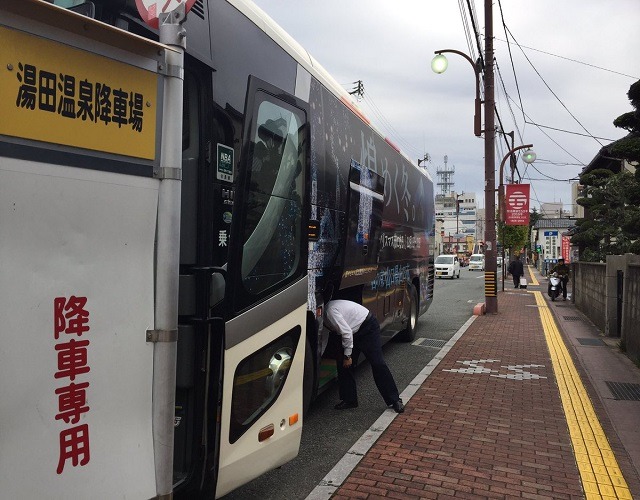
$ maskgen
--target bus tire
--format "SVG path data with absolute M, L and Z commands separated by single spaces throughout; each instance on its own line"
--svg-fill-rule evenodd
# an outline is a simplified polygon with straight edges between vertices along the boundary
M 312 403 L 315 398 L 316 388 L 316 366 L 314 353 L 313 353 L 311 344 L 307 337 L 305 347 L 304 373 L 303 376 L 303 419 L 309 410 Z
M 409 308 L 410 310 L 406 328 L 398 334 L 398 340 L 406 342 L 411 342 L 415 340 L 418 320 L 418 295 L 415 286 L 411 286 L 409 291 L 410 301 Z

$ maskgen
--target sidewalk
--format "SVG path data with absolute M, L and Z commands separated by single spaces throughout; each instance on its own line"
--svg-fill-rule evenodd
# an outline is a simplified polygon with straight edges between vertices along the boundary
M 546 296 L 547 282 L 536 273 L 530 276 L 528 290 L 515 290 L 505 282 L 505 291 L 498 294 L 498 314 L 473 317 L 424 371 L 423 376 L 405 390 L 406 412 L 400 416 L 387 411 L 308 498 L 470 498 L 640 498 L 640 401 L 615 399 L 607 382 L 640 384 L 640 370 L 614 348 L 603 342 L 595 328 L 569 301 L 549 302 Z

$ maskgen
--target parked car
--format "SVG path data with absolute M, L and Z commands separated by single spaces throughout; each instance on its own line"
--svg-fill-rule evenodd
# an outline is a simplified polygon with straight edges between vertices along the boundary
M 455 255 L 441 255 L 435 258 L 435 274 L 436 278 L 450 277 L 451 279 L 456 278 L 460 278 L 460 263 L 458 257 Z
M 474 254 L 470 256 L 469 265 L 469 271 L 476 270 L 485 271 L 485 258 L 484 254 Z
M 497 256 L 497 266 L 500 267 L 502 266 L 503 262 L 503 257 L 501 256 Z

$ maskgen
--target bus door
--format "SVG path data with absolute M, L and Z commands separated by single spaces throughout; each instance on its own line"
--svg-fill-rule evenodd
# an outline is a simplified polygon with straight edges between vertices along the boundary
M 247 95 L 243 142 L 231 231 L 230 256 L 225 295 L 232 300 L 233 311 L 225 324 L 219 471 L 216 494 L 222 495 L 244 482 L 284 463 L 297 455 L 302 431 L 303 383 L 308 286 L 307 281 L 307 250 L 308 191 L 306 174 L 308 159 L 307 104 L 252 76 Z
M 376 277 L 378 269 L 378 261 L 380 245 L 379 241 L 382 222 L 382 217 L 384 198 L 384 178 L 368 168 L 361 165 L 355 160 L 351 160 L 349 175 L 348 208 L 348 217 L 345 246 L 343 272 L 340 285 L 341 289 L 349 288 L 359 285 L 369 285 Z
M 364 285 L 361 299 L 363 305 L 369 308 L 382 323 L 385 317 L 380 308 L 381 300 L 377 294 L 379 277 L 379 265 L 383 241 L 381 243 L 382 229 L 382 219 L 384 203 L 384 178 L 375 172 L 352 159 L 349 174 L 347 221 L 343 270 L 340 285 L 340 289 L 354 288 Z

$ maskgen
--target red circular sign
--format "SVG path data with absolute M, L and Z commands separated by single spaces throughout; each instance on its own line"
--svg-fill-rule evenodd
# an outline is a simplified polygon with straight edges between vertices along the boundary
M 162 13 L 168 13 L 173 11 L 181 4 L 185 4 L 185 13 L 189 12 L 196 0 L 136 0 L 136 5 L 141 17 L 143 21 L 154 29 L 158 29 L 159 25 L 159 15 Z
M 518 209 L 522 209 L 527 205 L 528 199 L 527 195 L 520 191 L 513 191 L 509 196 L 508 201 L 509 205 L 514 208 Z

